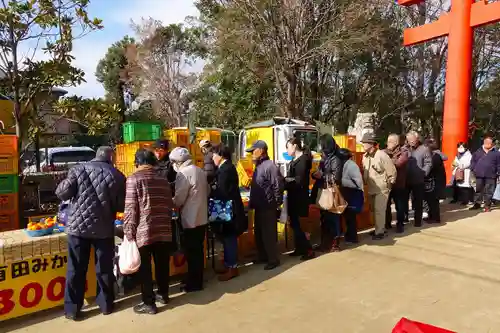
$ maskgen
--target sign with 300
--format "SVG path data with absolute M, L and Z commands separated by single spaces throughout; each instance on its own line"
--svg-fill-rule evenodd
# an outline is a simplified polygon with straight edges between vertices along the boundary
M 43 256 L 15 262 L 6 265 L 0 266 L 0 321 L 1 321 L 44 310 L 63 304 L 67 258 L 67 253 L 60 253 L 58 254 Z M 86 293 L 86 297 L 91 297 L 95 296 L 96 286 L 94 260 L 92 254 L 87 277 Z

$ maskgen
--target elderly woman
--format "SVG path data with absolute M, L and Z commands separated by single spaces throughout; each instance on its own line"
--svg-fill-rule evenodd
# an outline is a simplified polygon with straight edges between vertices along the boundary
M 156 160 L 153 152 L 140 148 L 135 155 L 136 172 L 127 178 L 126 187 L 124 233 L 128 240 L 136 242 L 141 256 L 141 264 L 139 272 L 141 285 L 142 303 L 134 307 L 135 312 L 141 314 L 157 314 L 156 300 L 165 305 L 168 301 L 170 272 L 169 271 L 170 255 L 172 251 L 172 240 L 171 217 L 173 206 L 170 184 L 166 178 L 158 174 L 155 168 Z M 154 258 L 156 281 L 159 290 L 156 296 L 153 291 L 153 284 L 151 258 Z
M 173 199 L 175 206 L 179 208 L 180 212 L 181 222 L 184 232 L 184 250 L 188 265 L 188 270 L 187 275 L 183 289 L 186 292 L 191 292 L 203 290 L 204 251 L 204 244 L 208 220 L 208 200 L 209 188 L 205 172 L 200 168 L 193 164 L 192 158 L 188 150 L 184 148 L 177 147 L 171 152 L 169 157 L 175 171 L 177 172 L 175 184 L 175 195 Z

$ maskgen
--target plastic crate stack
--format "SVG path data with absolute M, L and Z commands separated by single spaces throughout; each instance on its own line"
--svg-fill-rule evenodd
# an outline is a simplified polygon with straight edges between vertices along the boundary
M 18 199 L 19 185 L 18 166 L 19 162 L 18 155 L 18 144 L 17 136 L 13 135 L 0 135 L 0 232 L 5 231 L 19 229 L 19 210 Z
M 116 167 L 127 177 L 135 171 L 135 165 L 134 163 L 136 151 L 141 148 L 151 148 L 154 141 L 161 137 L 161 125 L 154 123 L 131 122 L 123 123 L 123 132 L 124 144 L 116 145 Z
M 214 130 L 210 130 L 198 129 L 196 133 L 196 140 L 194 143 L 190 143 L 189 136 L 189 131 L 185 128 L 173 128 L 175 129 L 165 130 L 164 133 L 164 137 L 168 140 L 170 145 L 170 149 L 177 147 L 183 147 L 187 148 L 190 152 L 196 165 L 203 168 L 203 155 L 199 146 L 199 143 L 203 140 L 208 140 L 214 144 L 217 144 L 221 142 L 221 135 L 220 131 Z

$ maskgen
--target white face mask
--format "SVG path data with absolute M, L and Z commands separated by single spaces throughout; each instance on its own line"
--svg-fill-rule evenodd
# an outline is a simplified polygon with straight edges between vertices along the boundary
M 465 152 L 465 148 L 461 147 L 459 147 L 458 150 L 459 153 L 464 153 Z

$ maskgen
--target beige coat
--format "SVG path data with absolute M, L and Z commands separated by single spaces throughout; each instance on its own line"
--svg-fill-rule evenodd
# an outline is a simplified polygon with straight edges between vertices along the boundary
M 182 164 L 177 173 L 175 184 L 175 195 L 173 199 L 174 203 L 180 210 L 181 216 L 181 220 L 183 228 L 191 229 L 208 223 L 208 205 L 209 187 L 206 174 L 202 169 L 192 164 L 192 160 L 188 160 Z
M 363 178 L 368 187 L 368 194 L 388 193 L 391 189 L 396 180 L 397 173 L 396 168 L 390 157 L 382 150 L 378 150 L 373 154 L 365 153 L 362 160 L 363 168 Z

